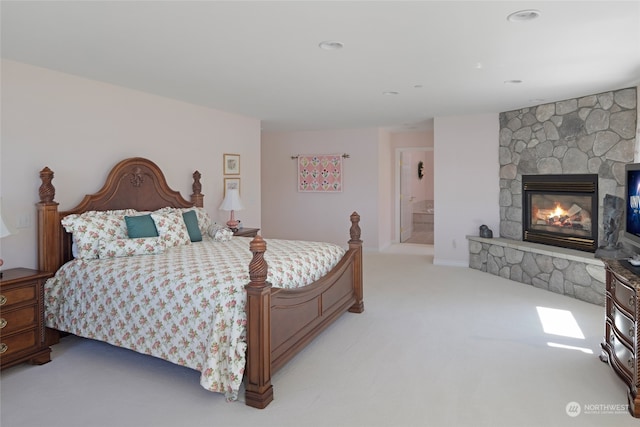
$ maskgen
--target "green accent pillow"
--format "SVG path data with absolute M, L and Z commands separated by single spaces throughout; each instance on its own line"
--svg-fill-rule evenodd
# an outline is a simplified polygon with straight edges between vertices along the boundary
M 127 233 L 129 238 L 134 238 L 157 237 L 159 236 L 153 219 L 150 214 L 145 215 L 135 216 L 125 216 L 125 219 L 127 227 Z
M 201 232 L 199 228 L 197 215 L 194 209 L 183 213 L 183 217 L 191 242 L 197 242 L 202 241 L 202 236 Z

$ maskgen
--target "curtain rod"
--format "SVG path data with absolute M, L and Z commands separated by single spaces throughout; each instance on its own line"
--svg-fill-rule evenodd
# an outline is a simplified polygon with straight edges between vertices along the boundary
M 341 156 L 341 157 L 346 158 L 350 158 L 350 155 L 345 153 L 344 152 Z M 297 159 L 301 156 L 299 155 L 295 155 L 297 156 L 291 156 L 291 159 Z

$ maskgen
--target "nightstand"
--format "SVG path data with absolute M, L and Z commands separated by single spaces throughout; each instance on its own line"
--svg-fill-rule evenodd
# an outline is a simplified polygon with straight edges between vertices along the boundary
M 0 284 L 0 368 L 4 368 L 24 362 L 41 365 L 50 361 L 50 348 L 45 345 L 44 306 L 44 282 L 53 274 L 24 268 L 4 269 Z
M 260 229 L 258 228 L 241 228 L 234 232 L 233 236 L 250 237 L 255 237 L 258 233 Z

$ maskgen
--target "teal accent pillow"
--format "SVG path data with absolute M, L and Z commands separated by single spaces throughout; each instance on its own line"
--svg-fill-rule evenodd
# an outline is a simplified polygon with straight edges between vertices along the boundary
M 191 242 L 197 242 L 202 241 L 202 236 L 201 232 L 199 228 L 197 215 L 194 209 L 183 213 L 183 217 Z
M 157 237 L 159 236 L 153 219 L 150 214 L 145 215 L 135 216 L 125 216 L 125 219 L 127 227 L 127 233 L 129 238 L 134 238 Z

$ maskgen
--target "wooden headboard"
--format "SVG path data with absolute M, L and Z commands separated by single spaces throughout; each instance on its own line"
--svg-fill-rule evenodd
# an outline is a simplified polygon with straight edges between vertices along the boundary
M 110 171 L 102 189 L 94 194 L 86 195 L 79 205 L 67 211 L 58 211 L 58 203 L 54 201 L 55 189 L 51 182 L 55 173 L 46 167 L 39 173 L 42 183 L 39 189 L 40 201 L 37 205 L 38 217 L 38 269 L 55 273 L 60 266 L 72 259 L 72 235 L 66 232 L 61 223 L 63 217 L 70 214 L 78 214 L 88 211 L 96 211 L 115 210 L 132 208 L 141 211 L 151 211 L 164 207 L 203 207 L 203 197 L 200 180 L 201 175 L 197 170 L 193 174 L 193 193 L 189 202 L 180 193 L 171 189 L 159 167 L 150 160 L 139 157 L 122 160 Z

